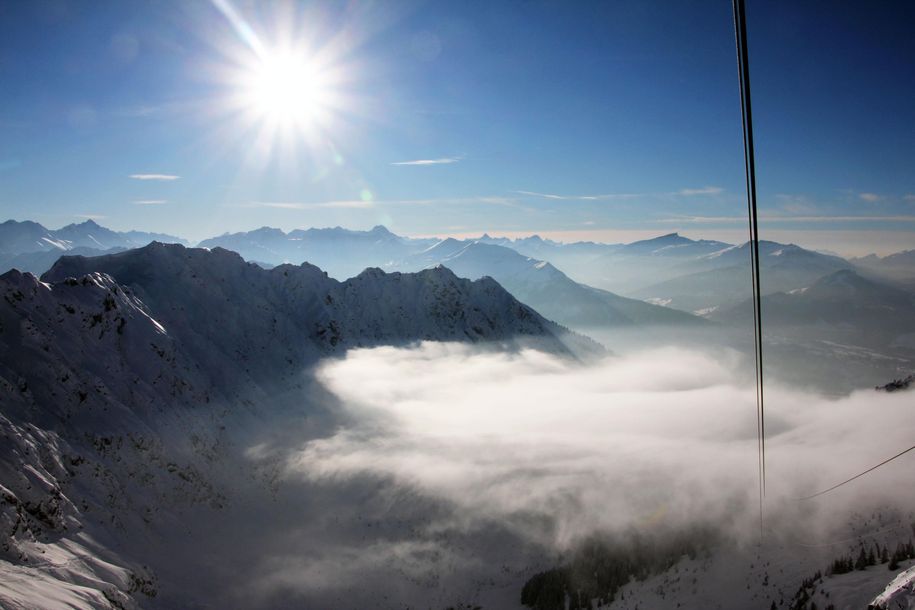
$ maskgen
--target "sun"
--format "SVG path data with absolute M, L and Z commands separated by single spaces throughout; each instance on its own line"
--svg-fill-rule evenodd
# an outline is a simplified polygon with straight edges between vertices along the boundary
M 248 72 L 242 82 L 243 102 L 249 112 L 262 121 L 277 126 L 308 128 L 318 126 L 333 108 L 333 88 L 328 74 L 304 54 L 291 52 L 277 52 L 264 55 L 248 68 Z
M 301 3 L 288 3 L 275 10 L 253 11 L 254 3 L 247 4 L 252 10 L 250 16 L 236 9 L 232 0 L 210 0 L 231 28 L 213 31 L 211 44 L 218 50 L 220 57 L 200 72 L 218 87 L 210 111 L 218 123 L 215 138 L 243 148 L 245 164 L 260 170 L 279 162 L 284 169 L 299 168 L 306 164 L 315 169 L 315 175 L 323 175 L 331 168 L 342 164 L 341 143 L 352 134 L 352 124 L 368 115 L 367 99 L 359 87 L 362 71 L 358 57 L 354 52 L 358 45 L 351 32 L 329 32 L 322 28 L 324 9 Z

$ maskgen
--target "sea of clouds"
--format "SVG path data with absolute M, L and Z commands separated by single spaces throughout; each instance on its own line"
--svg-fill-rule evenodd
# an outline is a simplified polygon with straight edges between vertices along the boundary
M 424 343 L 408 348 L 386 347 L 351 351 L 344 359 L 327 361 L 318 371 L 318 380 L 337 397 L 353 423 L 308 444 L 288 460 L 288 473 L 315 481 L 377 476 L 453 505 L 460 520 L 491 519 L 514 521 L 538 542 L 563 548 L 592 533 L 711 522 L 737 540 L 758 535 L 759 490 L 755 388 L 738 381 L 739 355 L 724 350 L 714 355 L 669 346 L 586 364 L 532 350 L 513 352 L 484 352 L 463 344 Z M 838 399 L 776 386 L 766 388 L 766 511 L 768 524 L 814 535 L 824 533 L 853 507 L 912 499 L 911 464 L 903 458 L 832 493 L 813 500 L 798 500 L 848 477 L 913 444 L 915 423 L 911 393 L 885 394 L 866 389 Z M 541 518 L 549 527 L 530 528 L 530 518 Z

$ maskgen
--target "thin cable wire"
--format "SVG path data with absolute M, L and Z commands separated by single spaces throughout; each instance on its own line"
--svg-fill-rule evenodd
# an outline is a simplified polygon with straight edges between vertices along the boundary
M 797 500 L 808 500 L 826 494 L 859 478 L 894 460 L 911 451 L 915 450 L 915 444 L 913 446 L 893 456 L 870 468 L 829 488 L 808 496 L 797 498 Z
M 761 296 L 760 282 L 758 219 L 756 193 L 755 158 L 752 124 L 752 115 L 745 6 L 744 0 L 733 0 L 733 5 L 743 130 L 750 241 L 752 298 L 754 317 L 754 354 L 756 366 L 756 389 L 757 411 L 759 499 L 761 536 L 763 531 L 763 502 L 766 490 L 765 429 L 764 404 L 764 384 L 762 350 Z

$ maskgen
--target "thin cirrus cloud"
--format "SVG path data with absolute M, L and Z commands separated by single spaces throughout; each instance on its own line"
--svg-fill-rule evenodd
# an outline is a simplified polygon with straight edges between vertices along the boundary
M 878 201 L 882 198 L 880 196 L 874 193 L 867 192 L 859 193 L 859 198 L 864 201 L 869 203 L 873 203 Z
M 699 188 L 684 188 L 674 192 L 652 193 L 616 193 L 576 195 L 559 194 L 525 190 L 516 190 L 512 192 L 526 196 L 553 200 L 574 201 L 590 201 L 623 200 L 656 197 L 675 197 L 680 196 L 687 197 L 705 195 L 718 195 L 724 192 L 724 188 L 715 186 L 706 186 Z
M 527 196 L 555 200 L 578 201 L 592 201 L 618 199 L 631 199 L 648 196 L 647 194 L 629 193 L 615 193 L 591 195 L 570 195 L 538 192 L 534 191 L 520 190 L 512 192 Z
M 145 206 L 150 206 L 163 205 L 167 203 L 167 200 L 159 199 L 152 199 L 148 200 L 135 200 L 130 203 L 134 205 Z
M 717 186 L 707 186 L 700 188 L 684 188 L 676 193 L 683 196 L 712 195 L 717 195 L 722 193 L 724 189 Z
M 813 223 L 822 222 L 915 222 L 915 216 L 911 215 L 877 216 L 842 216 L 834 215 L 812 216 L 772 215 L 761 215 L 760 219 L 767 222 L 809 222 Z M 659 219 L 659 222 L 672 223 L 725 223 L 746 222 L 747 218 L 743 216 L 675 216 Z
M 180 176 L 171 174 L 145 173 L 129 174 L 129 178 L 137 180 L 148 181 L 173 181 L 180 178 Z
M 410 160 L 406 161 L 392 162 L 391 165 L 398 166 L 420 166 L 437 165 L 457 163 L 462 160 L 460 157 L 446 157 L 444 158 Z

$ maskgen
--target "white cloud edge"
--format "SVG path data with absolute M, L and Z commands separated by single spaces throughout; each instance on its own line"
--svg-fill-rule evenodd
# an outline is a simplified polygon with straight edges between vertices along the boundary
M 554 200 L 582 201 L 622 200 L 655 197 L 689 197 L 701 195 L 718 195 L 724 193 L 724 188 L 716 186 L 705 186 L 700 188 L 683 188 L 677 191 L 657 193 L 614 193 L 575 195 L 560 194 L 526 190 L 519 190 L 511 191 L 517 194 Z
M 462 157 L 443 157 L 445 158 L 429 159 L 422 159 L 394 162 L 390 163 L 390 165 L 397 166 L 426 166 L 430 165 L 453 164 L 461 161 Z
M 130 174 L 128 177 L 132 179 L 144 181 L 172 181 L 180 179 L 180 176 L 171 174 L 143 173 L 138 173 L 134 174 Z

